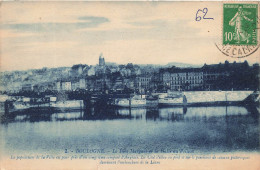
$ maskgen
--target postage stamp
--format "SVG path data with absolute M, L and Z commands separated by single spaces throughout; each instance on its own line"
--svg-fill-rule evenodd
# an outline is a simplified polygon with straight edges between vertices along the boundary
M 258 5 L 256 4 L 224 4 L 223 7 L 223 43 L 224 45 L 228 44 L 233 45 L 257 45 L 257 13 Z
M 217 47 L 224 55 L 236 58 L 241 58 L 246 57 L 257 51 L 259 47 L 258 33 L 259 29 L 258 5 L 259 4 L 240 4 L 234 3 L 232 4 L 223 4 L 223 21 L 222 40 L 222 44 L 216 44 Z

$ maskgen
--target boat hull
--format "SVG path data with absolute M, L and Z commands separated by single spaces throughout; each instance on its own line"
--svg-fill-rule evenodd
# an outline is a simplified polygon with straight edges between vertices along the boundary
M 129 107 L 133 108 L 140 107 L 145 107 L 146 105 L 146 100 L 144 99 L 138 99 L 140 100 L 132 99 L 116 99 L 114 104 L 112 105 L 119 107 Z

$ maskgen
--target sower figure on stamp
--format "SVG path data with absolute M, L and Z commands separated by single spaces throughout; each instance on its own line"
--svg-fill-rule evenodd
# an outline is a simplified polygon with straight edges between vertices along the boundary
M 253 20 L 248 18 L 247 16 L 246 18 L 246 14 L 248 14 L 244 11 L 243 10 L 241 5 L 238 9 L 238 11 L 233 18 L 229 21 L 229 25 L 231 26 L 235 26 L 235 35 L 234 39 L 237 40 L 237 43 L 240 43 L 240 41 L 246 41 L 246 43 L 249 43 L 249 39 L 251 36 L 252 35 L 248 34 L 244 28 L 245 22 L 245 20 L 252 22 Z

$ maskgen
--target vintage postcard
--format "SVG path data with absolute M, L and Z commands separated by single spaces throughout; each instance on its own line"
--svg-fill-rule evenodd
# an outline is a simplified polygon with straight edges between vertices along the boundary
M 236 169 L 255 170 L 260 169 L 259 126 L 259 92 L 260 26 L 259 22 L 260 3 L 252 1 L 226 2 L 57 2 L 14 2 L 0 2 L 0 149 L 0 166 L 1 170 L 80 169 L 102 170 L 111 169 L 158 169 L 162 170 L 177 169 L 185 170 L 196 169 Z

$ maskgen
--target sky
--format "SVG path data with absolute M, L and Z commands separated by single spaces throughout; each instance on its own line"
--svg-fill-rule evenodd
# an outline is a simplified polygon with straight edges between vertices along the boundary
M 242 62 L 246 59 L 251 64 L 259 62 L 260 50 L 245 58 L 241 59 L 232 58 L 224 55 L 216 48 L 215 43 L 221 42 L 222 38 L 222 2 L 17 2 L 2 2 L 0 12 L 0 61 L 1 71 L 17 70 L 36 69 L 46 67 L 54 67 L 71 66 L 75 64 L 83 64 L 94 65 L 98 63 L 98 58 L 101 52 L 107 61 L 122 64 L 130 63 L 141 64 L 166 64 L 170 62 L 176 62 L 192 64 L 210 64 L 222 62 L 226 60 L 233 62 Z M 195 21 L 195 17 L 198 9 L 208 8 L 207 16 L 214 19 L 208 20 Z

